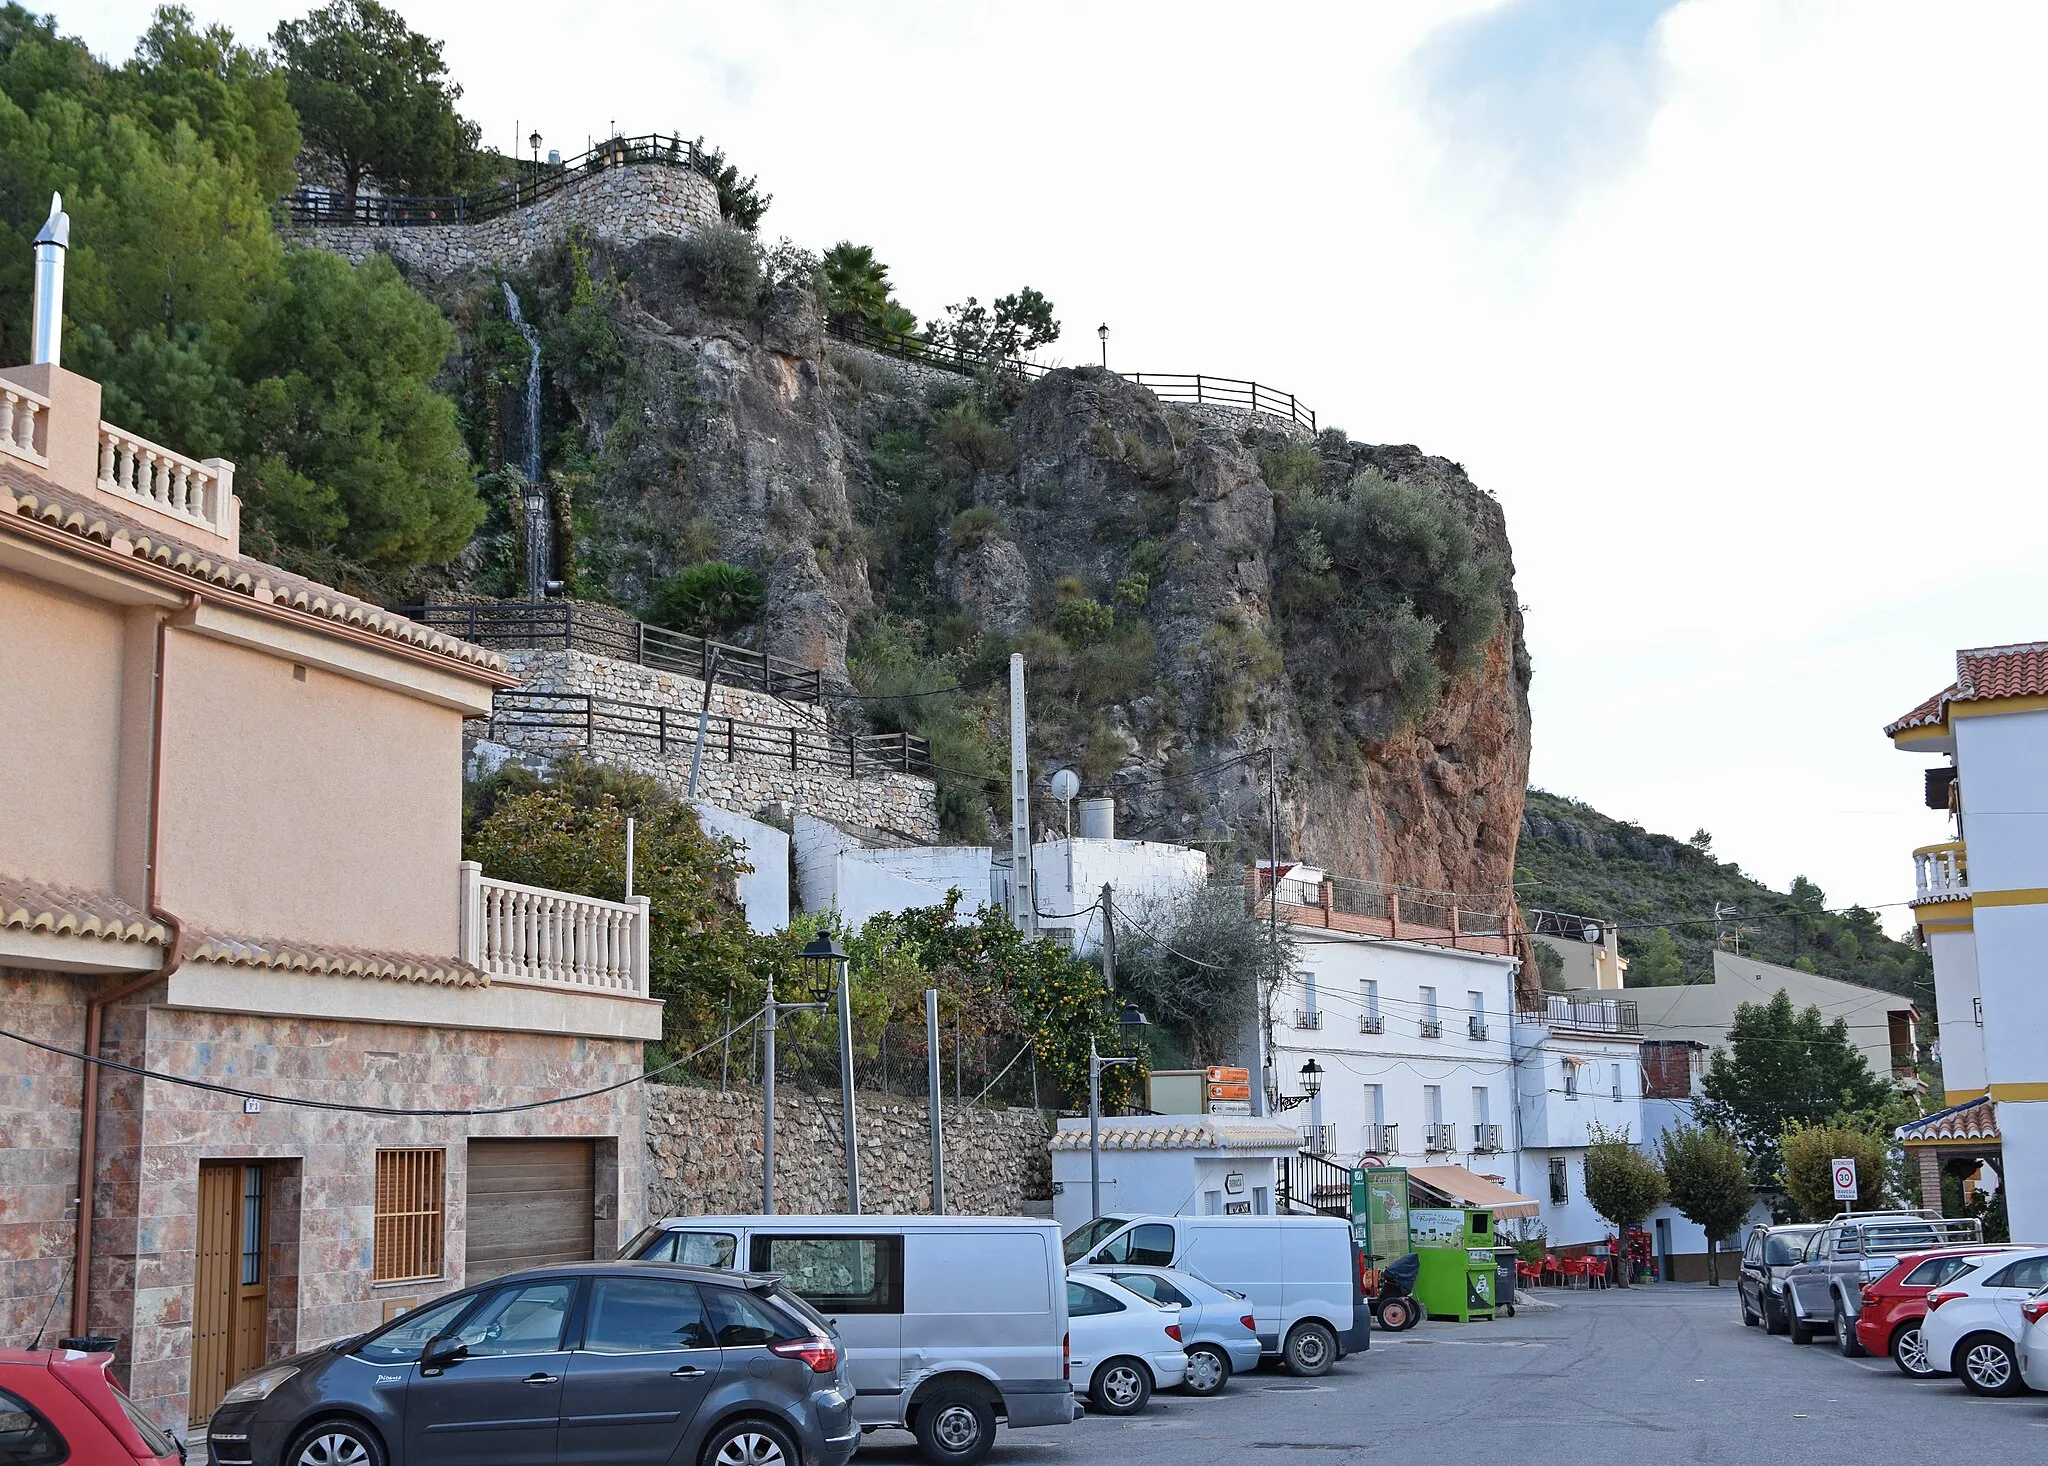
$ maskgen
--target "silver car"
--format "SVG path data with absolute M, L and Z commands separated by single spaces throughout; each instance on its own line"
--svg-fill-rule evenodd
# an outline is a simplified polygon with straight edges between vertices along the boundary
M 1205 1396 L 1220 1392 L 1235 1371 L 1256 1369 L 1262 1353 L 1249 1303 L 1242 1297 L 1185 1272 L 1164 1267 L 1109 1264 L 1079 1266 L 1069 1270 L 1075 1274 L 1098 1273 L 1157 1304 L 1181 1309 L 1179 1322 L 1189 1367 L 1182 1388 L 1192 1395 Z

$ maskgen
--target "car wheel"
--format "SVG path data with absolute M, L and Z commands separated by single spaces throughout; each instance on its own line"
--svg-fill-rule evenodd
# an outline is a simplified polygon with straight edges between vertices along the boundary
M 335 1419 L 316 1423 L 300 1433 L 282 1457 L 283 1466 L 385 1466 L 385 1454 L 380 1438 L 367 1427 L 350 1420 Z
M 1327 1373 L 1336 1360 L 1337 1344 L 1334 1335 L 1324 1324 L 1310 1321 L 1299 1324 L 1287 1335 L 1283 1349 L 1283 1358 L 1290 1372 L 1298 1376 L 1313 1377 Z
M 932 1394 L 917 1407 L 914 1431 L 925 1459 L 940 1466 L 972 1466 L 990 1451 L 997 1427 L 993 1408 L 984 1394 L 968 1388 L 944 1388 Z
M 1804 1321 L 1788 1303 L 1786 1310 L 1788 1329 L 1792 1343 L 1802 1346 L 1809 1345 L 1817 1335 L 1818 1330 Z
M 2011 1342 L 1998 1335 L 1980 1334 L 1971 1336 L 1958 1345 L 1954 1355 L 1954 1371 L 1971 1392 L 1986 1395 L 2011 1395 L 2023 1388 Z
M 1855 1322 L 1838 1302 L 1833 1317 L 1834 1333 L 1839 1353 L 1845 1358 L 1861 1358 L 1867 1353 L 1858 1339 Z
M 1187 1350 L 1188 1366 L 1183 1386 L 1184 1392 L 1198 1396 L 1209 1396 L 1220 1392 L 1228 1382 L 1232 1369 L 1228 1356 L 1220 1349 L 1212 1345 L 1197 1345 Z
M 1418 1309 L 1414 1301 L 1406 1297 L 1388 1298 L 1380 1304 L 1378 1317 L 1382 1327 L 1390 1332 L 1402 1332 L 1417 1322 Z
M 1889 1354 L 1898 1369 L 1910 1378 L 1919 1379 L 1932 1378 L 1936 1372 L 1929 1357 L 1921 1322 L 1916 1320 L 1895 1331 L 1889 1346 Z
M 728 1422 L 713 1433 L 700 1454 L 700 1466 L 801 1466 L 800 1452 L 786 1429 L 776 1422 L 757 1417 L 749 1417 Z
M 1738 1300 L 1741 1319 L 1743 1326 L 1752 1328 L 1757 1327 L 1760 1321 L 1757 1315 L 1750 1305 L 1746 1295 L 1738 1292 Z
M 1089 1390 L 1089 1405 L 1107 1414 L 1125 1416 L 1140 1413 L 1149 1401 L 1153 1386 L 1150 1370 L 1139 1360 L 1129 1357 L 1118 1357 L 1105 1362 L 1092 1377 Z
M 1782 1304 L 1774 1305 L 1767 1295 L 1762 1302 L 1763 1323 L 1766 1333 L 1772 1335 L 1783 1335 L 1789 1330 L 1785 1310 Z

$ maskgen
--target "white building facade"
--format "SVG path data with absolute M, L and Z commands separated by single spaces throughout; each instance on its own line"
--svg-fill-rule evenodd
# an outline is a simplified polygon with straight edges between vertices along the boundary
M 1518 1014 L 1513 1027 L 1517 1143 L 1513 1189 L 1544 1202 L 1539 1223 L 1551 1247 L 1577 1247 L 1604 1239 L 1614 1230 L 1585 1197 L 1584 1157 L 1595 1128 L 1640 1142 L 1644 1136 L 1642 1038 L 1633 1002 L 1614 998 L 1550 997 L 1538 1011 Z

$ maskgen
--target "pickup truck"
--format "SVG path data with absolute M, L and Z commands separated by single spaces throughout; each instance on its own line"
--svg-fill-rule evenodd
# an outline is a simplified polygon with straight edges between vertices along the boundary
M 1832 1332 L 1843 1355 L 1856 1358 L 1865 1352 L 1857 1338 L 1856 1323 L 1862 1304 L 1862 1286 L 1886 1273 L 1902 1254 L 1982 1241 L 1981 1223 L 1974 1219 L 1946 1219 L 1932 1212 L 1899 1210 L 1840 1214 L 1828 1222 L 1810 1239 L 1801 1262 L 1786 1274 L 1786 1312 L 1792 1342 L 1806 1345 L 1822 1332 Z

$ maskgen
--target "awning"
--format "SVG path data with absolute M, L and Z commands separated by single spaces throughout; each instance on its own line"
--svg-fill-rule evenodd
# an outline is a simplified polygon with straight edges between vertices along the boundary
M 1528 1218 L 1538 1216 L 1541 1210 L 1541 1202 L 1509 1190 L 1503 1185 L 1475 1174 L 1459 1165 L 1409 1167 L 1408 1174 L 1410 1179 L 1442 1194 L 1457 1206 L 1491 1209 L 1496 1218 Z

